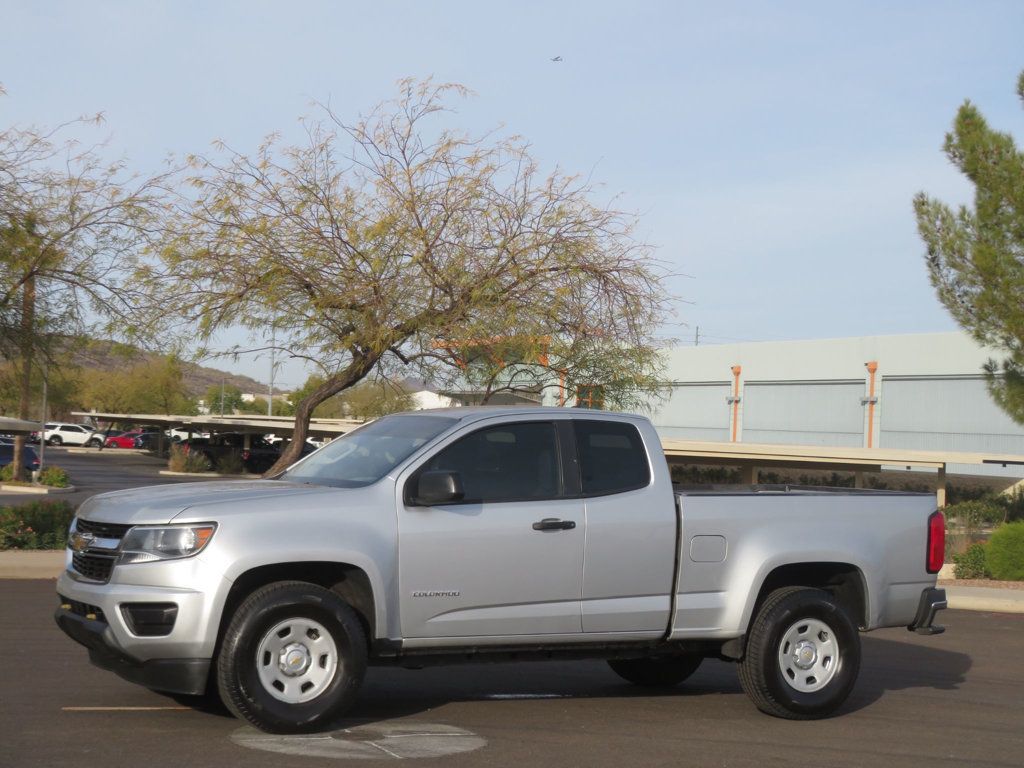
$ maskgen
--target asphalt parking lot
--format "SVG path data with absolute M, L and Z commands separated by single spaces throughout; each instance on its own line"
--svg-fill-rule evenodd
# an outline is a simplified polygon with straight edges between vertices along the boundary
M 202 478 L 165 476 L 158 473 L 167 467 L 167 460 L 155 458 L 141 451 L 110 449 L 101 451 L 73 452 L 65 448 L 45 447 L 45 464 L 59 466 L 67 470 L 76 489 L 73 493 L 48 495 L 44 496 L 14 493 L 0 493 L 0 504 L 15 504 L 38 499 L 65 500 L 77 506 L 86 498 L 96 493 L 155 484 L 178 482 L 193 482 Z
M 1024 760 L 1024 615 L 947 611 L 942 617 L 949 629 L 945 635 L 924 638 L 896 629 L 864 635 L 864 662 L 858 686 L 840 717 L 802 724 L 774 719 L 758 713 L 741 692 L 733 665 L 709 660 L 688 683 L 669 693 L 651 694 L 620 681 L 602 662 L 559 662 L 460 666 L 416 671 L 386 668 L 371 668 L 347 733 L 265 739 L 225 714 L 200 711 L 89 666 L 85 650 L 61 634 L 51 618 L 55 603 L 53 581 L 0 581 L 0 608 L 6 620 L 0 630 L 0 766 L 272 766 L 279 767 L 336 764 L 321 754 L 352 762 L 417 756 L 412 742 L 429 746 L 419 754 L 450 754 L 420 762 L 458 766 L 802 766 L 1021 766 Z

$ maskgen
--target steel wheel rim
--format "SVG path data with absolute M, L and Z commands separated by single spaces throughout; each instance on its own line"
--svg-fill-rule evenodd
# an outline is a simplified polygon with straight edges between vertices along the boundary
M 265 633 L 258 644 L 255 661 L 259 679 L 266 692 L 276 699 L 291 704 L 301 704 L 315 699 L 325 691 L 334 678 L 338 665 L 338 653 L 337 646 L 331 634 L 320 622 L 304 617 L 292 617 L 276 624 Z
M 831 627 L 821 620 L 808 618 L 795 622 L 783 633 L 778 646 L 778 663 L 782 678 L 790 687 L 801 693 L 812 693 L 822 690 L 831 682 L 838 670 L 841 662 L 841 653 L 838 641 Z

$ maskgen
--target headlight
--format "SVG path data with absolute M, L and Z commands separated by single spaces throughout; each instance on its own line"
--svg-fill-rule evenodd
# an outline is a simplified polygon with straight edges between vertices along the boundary
M 151 562 L 190 557 L 200 552 L 210 541 L 216 529 L 213 523 L 194 526 L 157 526 L 149 527 L 141 526 L 130 529 L 122 541 L 119 563 L 123 564 Z

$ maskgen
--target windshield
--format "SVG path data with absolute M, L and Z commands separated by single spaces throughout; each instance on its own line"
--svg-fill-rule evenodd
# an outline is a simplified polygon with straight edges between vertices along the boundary
M 381 479 L 417 449 L 456 423 L 458 419 L 436 416 L 402 414 L 383 417 L 331 442 L 322 449 L 280 475 L 277 479 L 349 488 L 367 486 Z

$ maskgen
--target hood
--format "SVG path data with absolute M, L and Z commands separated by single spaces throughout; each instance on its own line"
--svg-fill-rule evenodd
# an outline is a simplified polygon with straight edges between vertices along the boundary
M 78 516 L 90 520 L 121 524 L 166 524 L 192 506 L 208 506 L 302 495 L 323 493 L 324 487 L 270 480 L 240 480 L 182 483 L 143 487 L 105 493 L 90 497 L 78 509 Z

